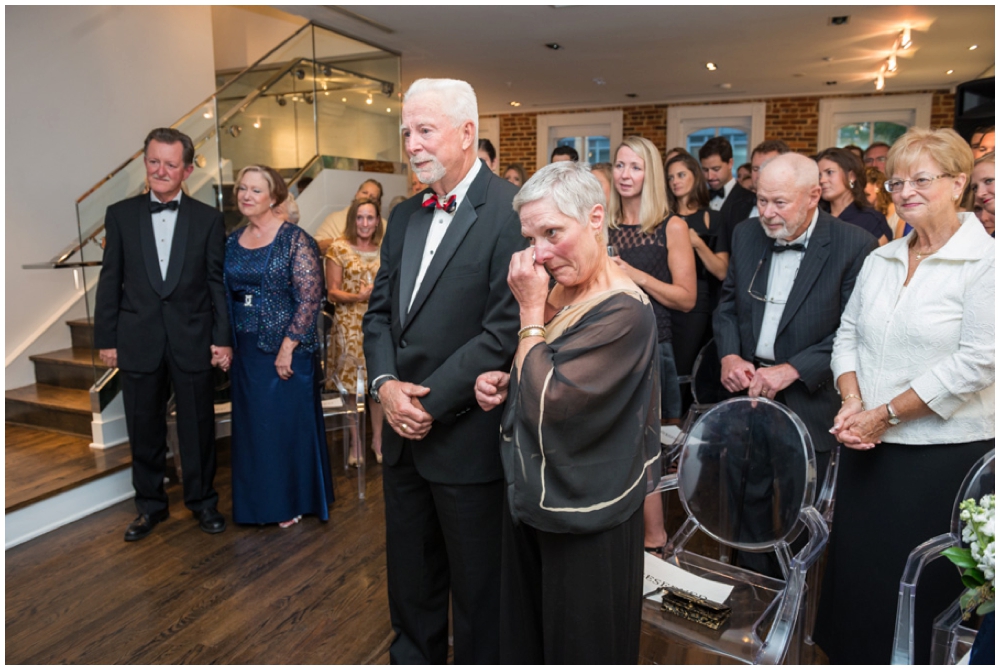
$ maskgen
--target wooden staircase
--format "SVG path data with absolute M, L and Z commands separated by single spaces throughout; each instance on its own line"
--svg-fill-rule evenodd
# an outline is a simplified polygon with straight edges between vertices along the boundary
M 87 319 L 67 321 L 71 331 L 71 348 L 29 356 L 34 365 L 36 382 L 27 386 L 6 391 L 6 421 L 10 423 L 77 435 L 90 436 L 92 418 L 89 389 L 100 375 L 107 370 L 93 349 L 93 327 Z
M 130 449 L 127 443 L 104 449 L 91 448 L 92 434 L 91 430 L 92 412 L 89 391 L 95 380 L 107 370 L 93 351 L 93 328 L 89 319 L 67 321 L 71 334 L 71 348 L 30 356 L 34 365 L 36 383 L 6 391 L 5 462 L 5 509 L 6 529 L 5 546 L 11 547 L 131 496 Z

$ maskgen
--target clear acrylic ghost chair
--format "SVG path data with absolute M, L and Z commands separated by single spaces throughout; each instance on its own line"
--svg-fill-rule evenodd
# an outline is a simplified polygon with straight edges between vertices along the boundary
M 735 398 L 718 403 L 697 419 L 683 444 L 677 473 L 662 478 L 653 488 L 660 490 L 676 489 L 688 517 L 674 537 L 665 560 L 693 574 L 735 587 L 725 604 L 733 608 L 730 618 L 719 630 L 712 630 L 661 611 L 658 601 L 646 599 L 643 604 L 643 623 L 652 634 L 680 641 L 732 659 L 757 664 L 798 663 L 807 572 L 824 551 L 828 538 L 827 525 L 813 505 L 816 488 L 816 467 L 811 439 L 802 421 L 784 405 L 765 399 Z M 773 578 L 686 550 L 688 542 L 699 530 L 723 545 L 742 552 L 775 552 L 784 579 Z M 809 542 L 793 557 L 789 543 L 805 529 Z
M 968 546 L 962 540 L 962 523 L 958 504 L 971 497 L 977 501 L 987 494 L 995 492 L 995 450 L 991 450 L 976 462 L 967 474 L 957 494 L 953 509 L 950 532 L 933 538 L 916 547 L 908 557 L 901 580 L 897 608 L 897 617 L 891 663 L 910 665 L 914 663 L 914 617 L 916 606 L 916 587 L 922 571 L 927 564 L 942 557 L 942 552 L 948 548 Z M 961 606 L 957 599 L 934 620 L 931 639 L 931 665 L 956 664 L 971 648 L 977 632 L 963 624 Z
M 336 328 L 332 316 L 322 310 L 319 320 L 321 349 L 320 354 L 320 364 L 323 369 L 321 395 L 325 428 L 327 432 L 341 430 L 342 440 L 343 467 L 346 473 L 351 473 L 348 458 L 351 451 L 354 434 L 357 434 L 361 446 L 358 458 L 357 479 L 359 500 L 365 499 L 366 486 L 365 471 L 365 379 L 363 366 L 357 366 L 357 383 L 355 389 L 348 389 L 341 381 L 336 373 L 336 368 L 330 362 L 330 350 L 335 347 Z
M 690 375 L 680 378 L 681 383 L 690 383 L 693 400 L 681 423 L 680 431 L 670 445 L 665 445 L 663 456 L 664 464 L 673 465 L 679 455 L 685 439 L 695 421 L 705 412 L 720 401 L 730 396 L 721 385 L 721 368 L 714 340 L 710 339 L 702 348 L 696 358 Z

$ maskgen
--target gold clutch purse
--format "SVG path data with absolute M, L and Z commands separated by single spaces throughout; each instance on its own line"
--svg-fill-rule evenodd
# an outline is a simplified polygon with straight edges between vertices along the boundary
M 663 587 L 657 590 L 662 596 L 662 610 L 716 631 L 728 620 L 732 610 L 729 606 L 704 599 L 686 591 L 672 587 Z

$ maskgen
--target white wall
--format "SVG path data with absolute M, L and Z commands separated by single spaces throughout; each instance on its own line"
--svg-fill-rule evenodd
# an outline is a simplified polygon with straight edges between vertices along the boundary
M 9 6 L 6 10 L 6 96 L 5 321 L 6 389 L 33 382 L 33 372 L 25 357 L 34 347 L 17 356 L 24 342 L 38 334 L 57 306 L 67 304 L 77 294 L 71 270 L 22 270 L 21 264 L 47 260 L 71 242 L 76 234 L 75 200 L 140 148 L 149 129 L 172 124 L 214 91 L 214 64 L 211 8 L 186 6 L 159 7 Z M 53 339 L 69 347 L 69 329 L 57 322 L 39 342 L 40 350 L 53 348 Z
M 215 65 L 217 70 L 243 69 L 256 61 L 306 23 L 307 19 L 265 6 L 212 6 L 211 10 Z

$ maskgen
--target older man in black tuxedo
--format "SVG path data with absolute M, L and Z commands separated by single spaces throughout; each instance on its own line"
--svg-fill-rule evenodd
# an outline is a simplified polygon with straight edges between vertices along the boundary
M 124 540 L 133 541 L 147 537 L 156 525 L 168 518 L 168 498 L 164 488 L 166 449 L 166 408 L 171 386 L 176 396 L 179 448 L 182 465 L 184 500 L 207 534 L 225 531 L 225 518 L 217 511 L 218 495 L 212 486 L 216 467 L 212 366 L 228 367 L 232 354 L 223 278 L 225 234 L 222 213 L 182 193 L 182 184 L 193 171 L 194 148 L 190 137 L 172 128 L 157 128 L 146 137 L 144 159 L 150 191 L 109 206 L 105 220 L 106 241 L 94 312 L 94 342 L 105 365 L 120 368 L 127 427 L 132 451 L 132 470 L 138 516 L 127 529 Z
M 477 404 L 474 393 L 475 379 L 484 371 L 509 368 L 517 342 L 518 307 L 506 283 L 511 255 L 526 246 L 511 202 L 518 189 L 495 175 L 477 158 L 477 103 L 472 87 L 462 81 L 425 79 L 414 82 L 404 97 L 402 131 L 411 166 L 422 183 L 431 186 L 393 209 L 382 245 L 381 263 L 363 325 L 365 354 L 373 399 L 382 403 L 389 428 L 383 439 L 388 581 L 391 621 L 397 634 L 389 649 L 393 663 L 445 663 L 447 658 L 449 589 L 453 615 L 455 664 L 499 662 L 499 581 L 503 490 L 499 443 L 500 412 L 485 413 Z

